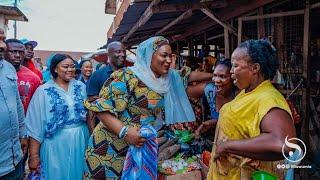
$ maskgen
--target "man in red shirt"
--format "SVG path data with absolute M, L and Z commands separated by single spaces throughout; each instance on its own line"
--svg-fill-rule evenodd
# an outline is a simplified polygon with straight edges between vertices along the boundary
M 23 65 L 28 68 L 33 72 L 38 75 L 42 82 L 43 78 L 41 71 L 35 66 L 35 65 L 33 61 L 34 55 L 34 48 L 39 44 L 35 41 L 29 41 L 29 40 L 25 38 L 20 40 L 22 42 L 26 49 L 26 52 L 24 60 Z
M 27 108 L 32 97 L 35 91 L 39 86 L 41 81 L 39 77 L 29 69 L 21 65 L 24 59 L 25 53 L 25 47 L 22 42 L 16 39 L 7 39 L 6 42 L 7 50 L 5 54 L 5 59 L 13 65 L 16 70 L 18 78 L 18 88 L 21 99 L 24 108 L 25 114 L 27 109 Z

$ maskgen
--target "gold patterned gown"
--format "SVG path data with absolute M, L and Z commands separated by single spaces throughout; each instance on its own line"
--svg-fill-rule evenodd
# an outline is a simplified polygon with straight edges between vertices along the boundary
M 99 95 L 99 99 L 93 102 L 85 101 L 84 104 L 90 110 L 96 112 L 102 112 L 107 111 L 111 113 L 128 126 L 139 126 L 142 121 L 154 125 L 162 122 L 164 111 L 164 97 L 150 89 L 140 80 L 135 76 L 131 70 L 126 68 L 119 71 L 114 72 L 111 76 L 105 83 Z M 86 151 L 85 159 L 86 159 L 85 179 L 116 179 L 120 178 L 126 153 L 128 148 L 128 144 L 123 139 L 119 139 L 117 136 L 110 132 L 109 133 L 100 121 L 90 138 L 88 147 Z

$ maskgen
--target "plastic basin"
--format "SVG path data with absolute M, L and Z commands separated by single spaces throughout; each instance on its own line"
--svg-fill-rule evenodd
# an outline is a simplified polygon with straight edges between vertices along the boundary
M 267 172 L 263 171 L 257 171 L 253 173 L 252 176 L 253 180 L 276 180 L 279 179 L 275 176 Z

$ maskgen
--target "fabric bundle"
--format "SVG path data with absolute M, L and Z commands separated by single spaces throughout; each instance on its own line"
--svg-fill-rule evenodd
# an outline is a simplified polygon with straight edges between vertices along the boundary
M 136 146 L 132 145 L 129 147 L 124 164 L 121 180 L 144 180 L 149 179 L 156 180 L 157 178 L 157 155 L 158 145 L 156 141 L 157 133 L 157 131 L 150 125 L 142 125 L 141 129 L 140 130 L 140 135 L 145 138 L 147 139 L 147 140 L 142 147 L 138 148 Z
M 40 173 L 38 173 L 34 171 L 30 172 L 28 175 L 27 180 L 44 180 L 43 173 L 42 163 L 41 165 L 40 163 L 39 169 Z

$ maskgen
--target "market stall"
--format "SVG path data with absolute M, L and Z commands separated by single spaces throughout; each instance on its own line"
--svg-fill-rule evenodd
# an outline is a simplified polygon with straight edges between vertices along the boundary
M 303 164 L 314 164 L 314 167 L 319 167 L 317 159 L 320 142 L 319 138 L 320 90 L 320 57 L 320 32 L 318 20 L 320 16 L 318 0 L 284 0 L 278 1 L 268 0 L 246 1 L 224 0 L 219 1 L 205 0 L 191 0 L 182 2 L 175 0 L 162 1 L 158 0 L 138 0 L 134 1 L 123 1 L 118 7 L 113 23 L 108 32 L 108 43 L 116 40 L 124 42 L 133 51 L 138 43 L 154 35 L 162 35 L 170 39 L 171 44 L 181 64 L 183 56 L 195 57 L 199 55 L 203 45 L 210 45 L 210 53 L 218 59 L 222 55 L 229 58 L 237 44 L 247 39 L 253 39 L 268 38 L 277 49 L 280 66 L 277 78 L 275 82 L 279 90 L 287 99 L 291 107 L 298 135 L 310 148 L 310 152 L 304 160 Z M 165 163 L 164 167 L 171 163 L 175 167 L 187 163 L 183 161 L 179 164 L 173 162 L 181 162 L 179 158 L 185 157 L 184 144 L 175 143 L 180 140 L 174 140 L 170 149 L 161 148 L 162 154 L 165 149 L 165 156 L 171 155 L 172 162 Z M 295 175 L 303 179 L 311 176 L 319 177 L 320 175 L 316 168 L 309 170 L 301 170 Z M 194 156 L 201 157 L 202 152 L 192 154 L 184 160 L 186 161 Z

